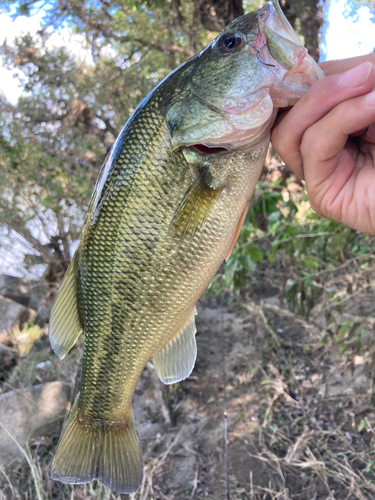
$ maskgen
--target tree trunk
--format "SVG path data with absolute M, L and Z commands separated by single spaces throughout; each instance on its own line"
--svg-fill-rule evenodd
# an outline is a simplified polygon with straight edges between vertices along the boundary
M 296 29 L 296 21 L 299 20 L 302 34 L 305 40 L 305 46 L 308 50 L 309 54 L 318 62 L 320 54 L 319 45 L 319 32 L 323 23 L 322 8 L 317 5 L 316 0 L 280 0 L 281 7 L 285 15 L 294 29 Z
M 204 0 L 195 3 L 195 8 L 199 8 L 199 13 L 202 25 L 205 29 L 213 31 L 221 31 L 232 21 L 236 18 L 244 14 L 244 9 L 242 4 L 242 0 Z

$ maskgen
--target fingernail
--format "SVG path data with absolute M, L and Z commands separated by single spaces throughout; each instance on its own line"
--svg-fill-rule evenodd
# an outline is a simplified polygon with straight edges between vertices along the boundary
M 341 85 L 347 88 L 353 88 L 358 87 L 364 84 L 367 80 L 369 76 L 371 69 L 372 65 L 370 62 L 366 62 L 346 72 L 341 76 L 340 81 Z
M 375 106 L 375 91 L 372 91 L 372 92 L 366 95 L 366 100 L 367 104 L 372 105 L 370 106 Z

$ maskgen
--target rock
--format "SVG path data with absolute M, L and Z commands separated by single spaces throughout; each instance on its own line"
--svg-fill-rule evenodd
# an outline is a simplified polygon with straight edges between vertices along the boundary
M 65 383 L 56 381 L 31 387 L 27 389 L 8 392 L 0 396 L 0 464 L 9 465 L 13 460 L 22 458 L 22 452 L 9 434 L 23 447 L 32 434 L 40 436 L 46 430 L 46 426 L 53 420 L 60 416 L 64 416 L 67 412 L 70 406 L 71 386 Z
M 8 370 L 12 367 L 17 364 L 19 357 L 19 352 L 16 350 L 0 344 L 0 373 L 4 370 Z
M 18 303 L 4 297 L 0 297 L 0 334 L 4 333 L 9 331 L 15 326 L 22 328 L 22 325 L 27 324 L 35 323 L 37 316 L 37 312 Z
M 17 342 L 15 338 L 10 333 L 6 332 L 2 332 L 1 334 L 0 332 L 0 344 L 4 345 L 8 347 L 12 348 L 17 346 Z
M 0 277 L 0 295 L 10 299 L 26 307 L 39 311 L 39 310 L 43 304 L 43 299 L 47 292 L 47 287 L 42 284 L 42 282 L 34 280 L 29 280 L 25 278 L 20 278 L 3 274 Z

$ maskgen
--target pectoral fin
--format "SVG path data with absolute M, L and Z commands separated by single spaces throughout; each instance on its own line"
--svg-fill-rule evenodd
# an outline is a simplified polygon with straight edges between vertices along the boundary
M 49 325 L 49 337 L 51 346 L 54 351 L 60 360 L 63 359 L 76 342 L 82 330 L 82 326 L 79 318 L 76 288 L 76 253 L 66 272 L 59 290 L 54 304 L 51 313 Z
M 196 308 L 194 307 L 193 313 L 187 324 L 179 334 L 152 360 L 156 371 L 161 381 L 165 384 L 170 384 L 178 382 L 188 377 L 192 371 L 196 360 L 197 351 L 195 335 L 196 331 L 195 322 Z
M 208 167 L 205 167 L 202 172 L 185 194 L 174 215 L 170 225 L 169 231 L 172 235 L 183 238 L 187 235 L 194 235 L 196 231 L 202 227 L 222 190 L 221 188 L 214 189 L 207 184 L 207 177 L 210 175 Z

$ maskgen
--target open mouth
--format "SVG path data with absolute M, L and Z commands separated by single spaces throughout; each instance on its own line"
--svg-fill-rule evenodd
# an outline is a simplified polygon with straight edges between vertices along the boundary
M 221 153 L 227 153 L 228 149 L 220 147 L 209 147 L 203 144 L 195 144 L 189 147 L 189 149 L 190 149 L 204 155 L 215 155 Z

